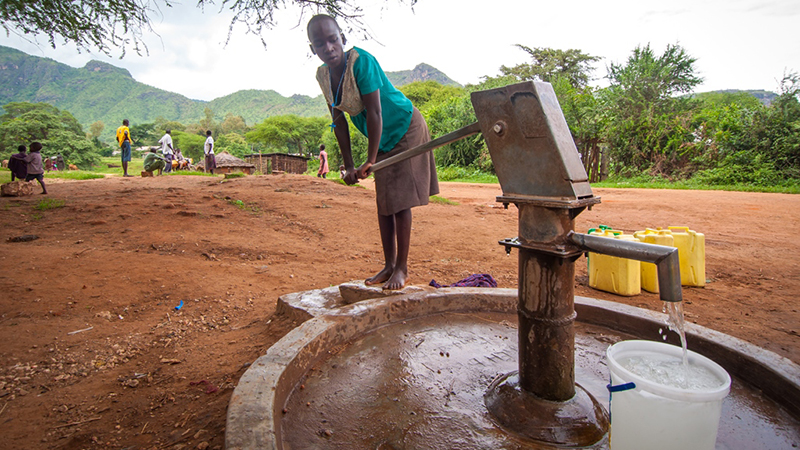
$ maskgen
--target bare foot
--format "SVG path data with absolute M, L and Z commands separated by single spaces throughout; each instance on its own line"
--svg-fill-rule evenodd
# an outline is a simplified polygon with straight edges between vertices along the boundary
M 386 282 L 392 275 L 393 269 L 390 267 L 384 267 L 380 272 L 373 276 L 365 280 L 365 285 L 372 285 Z
M 395 270 L 391 276 L 383 287 L 384 290 L 399 290 L 403 288 L 406 282 L 408 277 L 406 271 Z

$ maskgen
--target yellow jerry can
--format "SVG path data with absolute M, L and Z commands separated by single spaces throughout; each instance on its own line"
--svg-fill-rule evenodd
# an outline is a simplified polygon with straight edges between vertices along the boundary
M 679 226 L 670 226 L 668 228 L 673 237 L 674 246 L 678 248 L 680 265 L 681 284 L 687 286 L 704 286 L 706 278 L 705 269 L 705 241 L 704 234 L 695 232 L 687 227 Z
M 646 228 L 646 230 L 634 232 L 633 236 L 642 242 L 652 244 L 674 247 L 674 239 L 672 233 L 668 230 Z M 655 293 L 659 292 L 656 264 L 641 262 L 641 288 L 649 292 Z
M 641 291 L 640 276 L 640 261 L 616 257 L 590 252 L 588 258 L 589 287 L 619 295 L 628 296 L 638 295 Z M 633 236 L 624 234 L 619 231 L 610 229 L 589 231 L 591 235 L 608 237 L 625 240 L 636 240 Z

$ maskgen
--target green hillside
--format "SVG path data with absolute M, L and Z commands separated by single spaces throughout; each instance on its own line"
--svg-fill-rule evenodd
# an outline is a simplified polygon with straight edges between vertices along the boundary
M 296 95 L 287 98 L 272 90 L 242 90 L 213 100 L 207 104 L 217 116 L 223 118 L 229 112 L 243 117 L 248 125 L 253 125 L 262 121 L 267 117 L 291 114 L 304 117 L 314 117 L 328 114 L 324 99 L 320 96 L 313 98 L 303 95 Z
M 113 141 L 113 132 L 125 117 L 133 124 L 152 123 L 159 117 L 186 124 L 199 122 L 204 116 L 204 108 L 209 107 L 220 122 L 229 113 L 242 116 L 248 125 L 254 125 L 271 116 L 292 114 L 305 117 L 327 115 L 327 109 L 322 95 L 313 98 L 302 94 L 286 98 L 272 90 L 242 90 L 208 102 L 190 99 L 182 95 L 156 88 L 136 81 L 127 70 L 99 61 L 91 61 L 81 68 L 74 68 L 48 58 L 36 57 L 8 47 L 0 46 L 0 107 L 11 101 L 45 102 L 72 113 L 86 130 L 96 121 L 101 121 L 106 125 L 101 137 L 105 141 Z M 397 87 L 416 81 L 434 80 L 444 84 L 459 85 L 436 68 L 426 64 L 420 64 L 412 70 L 386 73 Z

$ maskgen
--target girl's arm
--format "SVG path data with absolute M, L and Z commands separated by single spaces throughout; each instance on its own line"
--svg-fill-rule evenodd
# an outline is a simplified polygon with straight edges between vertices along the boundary
M 350 139 L 348 122 L 343 112 L 329 107 L 333 119 L 334 131 L 340 150 L 345 167 L 346 173 L 343 179 L 349 185 L 357 183 L 358 179 L 353 160 Z
M 382 114 L 380 98 L 380 89 L 362 96 L 362 101 L 366 110 L 368 142 L 368 151 L 367 160 L 357 169 L 358 178 L 362 179 L 367 177 L 369 168 L 375 164 L 382 135 Z

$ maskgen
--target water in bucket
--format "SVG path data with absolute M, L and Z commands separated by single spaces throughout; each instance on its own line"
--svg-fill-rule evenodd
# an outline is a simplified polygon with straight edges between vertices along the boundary
M 653 450 L 714 450 L 722 403 L 730 389 L 730 376 L 722 367 L 707 358 L 692 351 L 687 351 L 688 369 L 683 365 L 683 349 L 666 343 L 633 340 L 620 342 L 610 347 L 607 351 L 611 382 L 610 416 L 611 420 L 610 446 L 612 450 L 644 449 Z

